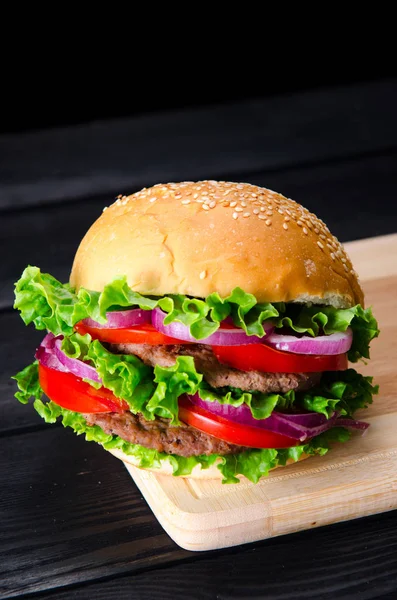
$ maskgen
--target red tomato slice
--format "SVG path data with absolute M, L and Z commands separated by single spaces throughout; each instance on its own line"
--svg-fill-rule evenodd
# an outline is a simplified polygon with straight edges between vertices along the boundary
M 82 335 L 89 333 L 93 339 L 97 339 L 109 343 L 138 343 L 154 345 L 181 344 L 186 344 L 190 343 L 171 337 L 165 335 L 155 329 L 152 325 L 148 324 L 130 328 L 121 328 L 117 329 L 92 327 L 80 322 L 75 325 L 75 330 Z
M 194 405 L 186 398 L 179 398 L 179 418 L 185 423 L 194 427 L 199 430 L 232 444 L 256 448 L 286 448 L 298 445 L 298 441 L 283 435 L 258 428 L 244 425 L 232 422 L 222 417 L 213 414 L 200 407 Z
M 128 405 L 124 400 L 118 398 L 109 390 L 105 388 L 96 389 L 73 374 L 66 372 L 61 372 L 44 366 L 39 363 L 39 379 L 41 387 L 50 400 L 62 407 L 76 412 L 85 413 L 120 412 L 130 409 Z
M 331 355 L 309 355 L 295 354 L 281 351 L 272 348 L 264 344 L 252 344 L 250 345 L 232 346 L 228 347 L 224 346 L 212 346 L 213 350 L 219 362 L 234 368 L 244 371 L 279 372 L 290 373 L 318 372 L 346 370 L 348 366 L 347 354 Z

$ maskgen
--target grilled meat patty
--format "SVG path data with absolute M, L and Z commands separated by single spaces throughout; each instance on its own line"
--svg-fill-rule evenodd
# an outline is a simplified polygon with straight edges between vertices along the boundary
M 242 371 L 220 364 L 210 346 L 202 344 L 172 345 L 126 344 L 112 344 L 109 349 L 114 352 L 137 355 L 145 364 L 152 366 L 159 365 L 165 367 L 175 364 L 177 355 L 193 356 L 196 368 L 204 377 L 208 384 L 214 388 L 228 386 L 234 387 L 246 391 L 256 390 L 265 393 L 274 393 L 278 392 L 285 393 L 290 390 L 300 391 L 310 389 L 320 381 L 321 373 L 268 373 L 256 371 Z
M 89 425 L 98 425 L 105 433 L 116 435 L 129 442 L 158 450 L 156 451 L 187 457 L 192 456 L 216 454 L 224 455 L 244 451 L 244 447 L 231 444 L 184 424 L 177 427 L 170 426 L 168 419 L 158 418 L 152 421 L 148 421 L 139 414 L 135 415 L 128 411 L 120 413 L 95 413 L 83 415 Z
M 152 366 L 158 365 L 166 367 L 174 365 L 178 355 L 192 356 L 198 371 L 202 374 L 209 385 L 215 388 L 229 386 L 248 391 L 256 390 L 265 393 L 279 392 L 284 393 L 290 390 L 306 390 L 317 384 L 321 377 L 321 373 L 267 373 L 256 371 L 247 372 L 234 369 L 219 363 L 210 346 L 202 344 L 153 345 L 145 344 L 130 344 L 108 344 L 109 349 L 113 352 L 136 355 L 146 364 Z M 83 415 L 89 425 L 97 425 L 108 434 L 117 435 L 128 442 L 155 449 L 160 452 L 187 457 L 192 456 L 216 454 L 225 455 L 241 452 L 247 448 L 228 443 L 188 425 L 170 426 L 169 420 L 157 417 L 154 421 L 145 420 L 141 414 L 135 415 L 128 411 L 120 413 L 96 413 Z

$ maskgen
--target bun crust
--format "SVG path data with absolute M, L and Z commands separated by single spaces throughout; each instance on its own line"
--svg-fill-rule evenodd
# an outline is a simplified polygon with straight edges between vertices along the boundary
M 222 479 L 223 476 L 215 464 L 207 469 L 202 469 L 198 464 L 193 470 L 191 474 L 178 476 L 178 477 L 194 479 Z M 130 464 L 138 468 L 138 466 L 132 457 L 123 453 L 121 450 L 106 450 L 125 463 Z M 161 475 L 172 475 L 172 467 L 168 461 L 163 461 L 161 464 L 161 468 L 157 469 L 142 469 Z M 302 454 L 298 461 L 288 460 L 286 466 L 310 458 L 310 455 Z M 282 468 L 282 466 L 280 465 L 274 468 Z M 242 479 L 246 479 L 243 476 L 239 475 Z
M 322 221 L 299 204 L 273 191 L 246 183 L 202 181 L 195 183 L 191 182 L 160 184 L 132 195 L 119 197 L 114 204 L 107 208 L 87 232 L 76 253 L 70 279 L 72 286 L 99 291 L 116 277 L 126 275 L 130 288 L 143 294 L 160 296 L 173 293 L 201 297 L 217 292 L 224 298 L 237 286 L 255 295 L 259 302 L 309 302 L 333 305 L 337 307 L 349 307 L 357 303 L 363 304 L 363 293 L 350 260 L 342 246 Z

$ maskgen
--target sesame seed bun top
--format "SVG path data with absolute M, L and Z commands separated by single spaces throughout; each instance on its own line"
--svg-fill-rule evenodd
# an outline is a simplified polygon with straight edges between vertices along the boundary
M 201 181 L 196 183 L 190 182 L 159 184 L 129 196 L 121 196 L 103 212 L 84 237 L 75 256 L 70 281 L 74 287 L 99 291 L 116 277 L 126 275 L 130 288 L 143 294 L 160 296 L 172 293 L 204 297 L 215 291 L 225 298 L 236 286 L 255 295 L 258 301 L 311 302 L 346 307 L 363 302 L 363 293 L 350 260 L 342 246 L 323 222 L 298 203 L 270 190 L 246 183 Z

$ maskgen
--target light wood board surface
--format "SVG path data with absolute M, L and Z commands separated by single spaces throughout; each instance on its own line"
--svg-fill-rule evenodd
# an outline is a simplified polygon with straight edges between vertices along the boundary
M 371 361 L 366 365 L 354 366 L 364 374 L 373 375 L 381 390 L 371 407 L 356 414 L 372 424 L 364 435 L 354 434 L 349 442 L 336 446 L 325 457 L 316 457 L 275 471 L 255 485 L 245 480 L 235 485 L 223 485 L 219 480 L 195 480 L 155 474 L 126 464 L 128 470 L 164 529 L 177 544 L 188 550 L 207 550 L 233 546 L 369 515 L 397 508 L 397 234 L 348 243 L 345 246 L 359 275 L 366 295 L 366 306 L 372 305 L 382 333 L 371 345 Z

